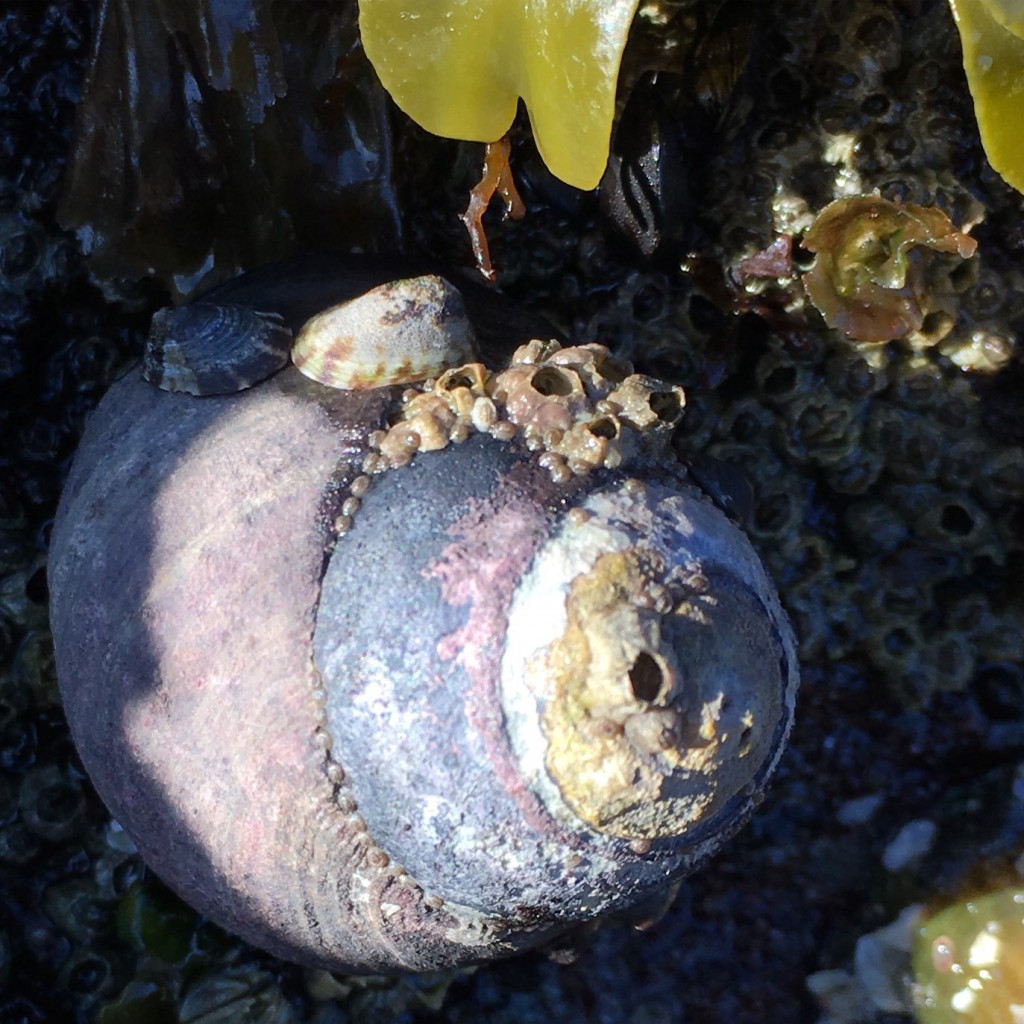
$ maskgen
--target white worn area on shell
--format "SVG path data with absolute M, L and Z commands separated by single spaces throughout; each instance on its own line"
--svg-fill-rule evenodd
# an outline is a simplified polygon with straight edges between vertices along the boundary
M 655 590 L 677 574 L 712 572 L 711 592 L 697 601 L 686 598 L 672 616 L 649 607 L 617 639 L 627 665 L 646 654 L 658 662 L 667 692 L 675 694 L 690 721 L 701 721 L 701 737 L 716 739 L 705 755 L 687 743 L 679 748 L 684 757 L 673 770 L 672 829 L 661 834 L 681 834 L 721 803 L 709 799 L 719 785 L 728 799 L 746 777 L 736 766 L 751 753 L 741 734 L 753 730 L 770 743 L 779 717 L 789 719 L 796 688 L 794 658 L 786 620 L 756 554 L 737 528 L 706 500 L 648 485 L 640 492 L 624 484 L 590 494 L 581 506 L 588 516 L 566 516 L 553 536 L 541 548 L 512 598 L 501 668 L 500 694 L 508 735 L 523 780 L 564 828 L 591 833 L 596 849 L 615 838 L 580 820 L 548 768 L 551 737 L 546 733 L 547 708 L 555 698 L 559 668 L 550 658 L 571 625 L 567 601 L 576 580 L 592 571 L 603 556 L 624 551 L 649 552 L 664 563 L 662 577 L 650 581 Z M 729 639 L 700 640 L 709 633 L 699 630 L 697 645 L 674 649 L 675 622 L 702 622 L 702 607 L 712 607 L 712 631 L 721 627 L 713 608 L 722 597 L 728 607 L 750 599 L 779 632 L 787 663 L 779 682 L 785 693 L 768 694 L 753 662 L 747 656 L 742 669 L 718 655 Z M 604 762 L 590 778 L 599 789 L 614 778 L 614 766 Z M 623 704 L 637 700 L 625 673 L 621 681 Z M 777 750 L 759 748 L 773 768 L 782 747 Z M 742 598 L 746 586 L 756 597 Z M 680 656 L 690 656 L 691 662 L 680 664 Z
M 547 740 L 542 727 L 543 707 L 554 697 L 550 675 L 536 671 L 545 665 L 545 652 L 567 631 L 567 600 L 573 580 L 591 571 L 601 555 L 628 550 L 632 543 L 627 531 L 616 524 L 614 513 L 633 498 L 620 492 L 590 494 L 582 507 L 592 514 L 582 523 L 567 515 L 554 535 L 538 551 L 529 570 L 516 589 L 509 611 L 505 646 L 500 673 L 500 695 L 509 740 L 526 786 L 539 796 L 550 814 L 566 828 L 575 831 L 585 826 L 570 809 L 546 769 Z
M 402 710 L 403 706 L 394 693 L 394 683 L 385 663 L 370 649 L 360 657 L 360 677 L 367 681 L 364 688 L 354 693 L 351 698 L 353 705 L 358 705 L 366 717 L 376 722 L 382 735 L 391 730 L 398 732 L 414 732 L 419 727 L 414 714 Z M 445 911 L 453 923 L 448 928 L 450 936 L 470 947 L 484 945 L 500 930 L 500 926 L 488 924 L 494 920 L 490 915 L 450 899 L 444 899 Z M 424 800 L 419 821 L 408 822 L 412 830 L 430 828 L 430 819 L 439 816 L 448 820 L 465 821 L 464 809 L 447 797 L 436 795 Z M 395 859 L 395 851 L 381 847 L 376 837 L 368 836 L 367 845 L 372 845 L 388 854 L 391 861 L 390 873 L 408 888 L 419 889 L 419 880 L 411 878 Z M 369 893 L 369 877 L 362 864 L 352 872 L 352 890 Z M 481 837 L 466 824 L 458 828 L 459 842 L 467 846 L 480 846 Z M 389 913 L 397 913 L 403 908 L 394 903 Z M 429 885 L 423 889 L 429 893 Z

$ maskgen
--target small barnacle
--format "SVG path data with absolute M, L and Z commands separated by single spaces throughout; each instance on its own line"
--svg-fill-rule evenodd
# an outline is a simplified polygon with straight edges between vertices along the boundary
M 419 395 L 404 408 L 402 421 L 390 431 L 379 447 L 381 452 L 389 457 L 412 446 L 411 438 L 415 437 L 415 451 L 441 450 L 447 446 L 451 432 L 458 420 L 458 414 L 442 396 L 430 393 Z
M 967 637 L 954 632 L 930 643 L 925 654 L 925 659 L 931 670 L 937 690 L 960 691 L 969 684 L 975 669 L 975 652 L 973 646 Z
M 716 438 L 727 439 L 741 447 L 746 445 L 761 446 L 765 443 L 775 418 L 772 412 L 760 400 L 753 396 L 743 396 L 731 403 L 716 420 L 714 431 Z
M 414 426 L 406 422 L 401 422 L 390 429 L 381 444 L 379 455 L 384 461 L 382 468 L 390 468 L 406 465 L 411 461 L 416 452 L 420 449 L 421 441 L 420 435 Z
M 638 374 L 632 374 L 624 379 L 608 396 L 608 400 L 616 409 L 623 422 L 638 430 L 646 430 L 657 427 L 673 428 L 683 415 L 685 397 L 681 388 L 666 386 L 663 382 Z
M 830 387 L 838 394 L 851 399 L 862 399 L 870 397 L 885 385 L 884 375 L 879 373 L 860 355 L 842 354 L 833 355 L 828 361 L 825 368 L 826 379 Z
M 470 419 L 475 429 L 482 432 L 488 432 L 498 424 L 498 410 L 493 400 L 488 396 L 481 396 L 475 400 L 470 411 Z
M 892 486 L 890 493 L 894 502 L 901 510 L 912 527 L 913 533 L 921 539 L 942 549 L 956 552 L 986 548 L 997 544 L 989 516 L 967 495 L 954 492 L 946 492 L 937 487 L 925 484 L 901 485 Z
M 1007 447 L 986 459 L 983 470 L 978 477 L 978 487 L 984 501 L 991 507 L 1002 507 L 1009 506 L 1024 499 L 1024 452 L 1018 447 Z
M 22 822 L 33 834 L 52 842 L 65 840 L 77 833 L 81 827 L 85 811 L 85 801 L 79 780 L 69 771 L 56 765 L 49 764 L 34 767 L 23 778 L 19 793 L 19 804 Z
M 517 348 L 510 359 L 510 364 L 514 366 L 524 364 L 539 364 L 546 361 L 561 350 L 560 344 L 554 340 L 544 340 L 535 338 Z
M 798 491 L 798 485 L 791 479 L 780 478 L 760 480 L 755 472 L 752 482 L 754 487 L 754 509 L 750 524 L 751 533 L 763 540 L 775 540 L 791 536 L 800 529 L 800 524 L 804 521 L 806 500 Z
M 785 409 L 785 418 L 779 421 L 777 433 L 779 446 L 795 461 L 823 465 L 829 465 L 846 459 L 859 447 L 861 430 L 855 406 L 845 402 L 837 402 L 830 389 L 819 387 L 797 396 Z
M 512 366 L 498 374 L 495 379 L 493 397 L 504 404 L 509 420 L 523 429 L 542 434 L 551 430 L 568 430 L 572 425 L 576 414 L 586 408 L 587 400 L 580 376 L 571 368 L 545 364 L 539 366 L 528 364 Z
M 849 495 L 863 495 L 876 483 L 884 468 L 884 459 L 881 453 L 858 446 L 855 450 L 825 468 L 825 478 L 830 488 L 837 493 Z
M 976 438 L 965 438 L 948 445 L 943 453 L 939 473 L 939 479 L 947 488 L 967 490 L 974 486 L 976 478 L 983 469 L 987 460 L 990 446 Z
M 606 346 L 598 343 L 589 343 L 563 348 L 550 354 L 546 361 L 553 365 L 570 366 L 577 370 L 585 384 L 590 397 L 595 399 L 604 396 L 617 384 L 633 374 L 633 366 L 627 361 L 614 357 Z
M 81 878 L 70 878 L 53 884 L 46 889 L 43 899 L 43 906 L 48 917 L 66 936 L 79 941 L 91 941 L 104 931 L 108 920 L 102 909 L 101 897 L 95 882 Z
M 821 211 L 803 240 L 803 247 L 817 254 L 815 264 L 802 276 L 807 295 L 829 325 L 858 341 L 881 342 L 903 337 L 920 328 L 932 304 L 921 247 L 966 258 L 974 254 L 977 242 L 956 228 L 942 210 L 910 204 L 900 205 L 877 196 L 865 195 L 836 200 Z
M 785 405 L 805 389 L 813 378 L 808 369 L 799 361 L 781 351 L 770 351 L 759 360 L 755 372 L 757 390 L 765 402 L 774 405 Z
M 623 428 L 615 416 L 599 416 L 579 422 L 562 434 L 549 448 L 564 457 L 568 465 L 578 472 L 585 472 L 600 466 L 615 467 L 622 461 L 618 442 Z
M 940 368 L 931 362 L 918 358 L 894 367 L 891 384 L 892 394 L 896 401 L 907 408 L 917 410 L 927 410 L 943 402 L 945 383 L 945 378 Z
M 879 404 L 870 410 L 864 433 L 865 448 L 882 456 L 887 471 L 897 479 L 910 482 L 934 480 L 938 474 L 941 461 L 948 447 L 948 440 L 933 420 L 892 405 Z
M 902 621 L 889 614 L 866 631 L 865 652 L 873 665 L 891 679 L 897 692 L 909 703 L 918 703 L 933 687 L 925 657 L 928 646 L 921 634 L 918 624 L 912 617 Z
M 472 421 L 474 407 L 483 400 L 489 400 L 487 386 L 491 375 L 481 363 L 471 363 L 457 367 L 453 367 L 440 375 L 428 393 L 432 401 L 440 401 L 445 402 L 458 421 Z M 406 410 L 407 417 L 414 406 L 424 404 L 426 400 L 425 395 L 415 397 Z
M 487 391 L 487 384 L 491 375 L 483 364 L 474 362 L 452 367 L 441 374 L 435 382 L 434 389 L 439 394 L 455 392 L 459 389 L 468 389 L 474 397 L 485 395 Z

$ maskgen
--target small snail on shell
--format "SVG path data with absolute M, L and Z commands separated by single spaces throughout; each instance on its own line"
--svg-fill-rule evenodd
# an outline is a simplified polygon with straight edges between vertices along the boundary
M 275 314 L 305 347 L 356 319 L 360 333 L 380 329 L 423 357 L 411 386 L 401 351 L 386 364 L 342 368 L 353 388 L 328 387 L 288 366 L 235 395 L 205 397 L 169 393 L 132 374 L 113 387 L 91 421 L 69 477 L 54 531 L 50 569 L 55 656 L 71 729 L 95 787 L 157 873 L 199 910 L 263 948 L 296 962 L 349 972 L 402 972 L 491 959 L 546 942 L 593 918 L 654 902 L 741 825 L 763 793 L 789 732 L 797 678 L 793 636 L 772 587 L 746 538 L 690 481 L 668 443 L 684 404 L 681 390 L 638 374 L 598 344 L 569 347 L 533 339 L 500 358 L 494 326 L 515 346 L 515 319 L 433 278 L 389 283 L 345 306 L 308 272 L 268 288 L 258 273 L 206 298 Z M 485 361 L 466 358 L 477 343 Z

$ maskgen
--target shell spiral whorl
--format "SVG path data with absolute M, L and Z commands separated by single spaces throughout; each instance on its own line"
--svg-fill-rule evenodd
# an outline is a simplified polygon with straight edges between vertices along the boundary
M 611 471 L 596 480 L 556 483 L 537 460 L 491 438 L 478 437 L 456 447 L 444 459 L 418 460 L 405 471 L 387 474 L 371 488 L 324 581 L 313 650 L 327 693 L 327 725 L 370 834 L 428 890 L 450 901 L 508 919 L 530 906 L 557 920 L 587 918 L 659 887 L 707 854 L 761 786 L 781 750 L 792 666 L 781 617 L 760 567 L 739 531 L 677 477 L 638 468 L 636 476 Z M 412 521 L 417 543 L 394 551 L 394 540 Z M 432 500 L 451 478 L 459 489 L 441 509 Z M 386 644 L 364 644 L 381 621 L 388 621 Z M 723 565 L 723 542 L 742 553 Z
M 288 367 L 237 395 L 203 398 L 169 394 L 132 377 L 117 384 L 95 415 L 71 472 L 54 533 L 51 563 L 52 618 L 59 673 L 72 732 L 97 789 L 157 872 L 207 915 L 280 956 L 337 970 L 416 970 L 497 957 L 545 941 L 574 924 L 654 896 L 708 856 L 750 814 L 778 760 L 789 729 L 797 680 L 793 634 L 748 540 L 691 482 L 668 444 L 685 402 L 681 390 L 635 373 L 603 347 L 530 341 L 495 368 L 468 359 L 469 320 L 459 312 L 452 348 L 442 339 L 409 387 L 403 349 L 382 364 L 374 347 L 347 379 L 367 368 L 378 387 L 328 388 Z M 383 288 L 391 301 L 438 287 L 421 277 Z M 384 328 L 396 322 L 385 303 L 372 316 Z M 443 334 L 445 317 L 429 315 L 428 332 Z M 458 295 L 445 281 L 441 305 Z

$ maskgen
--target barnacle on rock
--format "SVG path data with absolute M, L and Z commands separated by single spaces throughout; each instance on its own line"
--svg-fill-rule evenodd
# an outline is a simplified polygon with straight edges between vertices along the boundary
M 927 287 L 920 246 L 966 258 L 974 253 L 977 242 L 956 229 L 943 211 L 911 204 L 899 205 L 877 196 L 857 196 L 832 203 L 820 213 L 803 240 L 804 247 L 818 255 L 815 264 L 802 278 L 809 297 L 829 324 L 855 340 L 880 342 L 903 337 L 920 328 L 936 297 Z
M 754 493 L 747 525 L 779 580 L 788 609 L 802 633 L 801 657 L 839 659 L 857 656 L 878 670 L 898 701 L 917 706 L 938 690 L 963 688 L 983 659 L 1014 657 L 1020 645 L 1009 625 L 1008 597 L 996 585 L 962 598 L 970 614 L 947 614 L 956 583 L 991 564 L 1009 567 L 1019 545 L 1009 510 L 1020 483 L 1022 461 L 1016 449 L 995 444 L 981 430 L 977 401 L 966 378 L 933 351 L 838 342 L 826 347 L 779 334 L 743 368 L 752 386 L 737 399 L 693 392 L 682 428 L 682 443 L 735 466 L 749 478 Z
M 908 527 L 903 515 L 886 502 L 875 498 L 866 498 L 850 504 L 845 511 L 842 520 L 843 526 L 858 549 L 868 556 L 883 554 L 895 549 L 907 537 Z
M 868 450 L 877 453 L 884 462 L 889 473 L 898 480 L 911 482 L 932 480 L 936 476 L 947 439 L 934 421 L 889 404 L 873 406 L 868 415 L 864 440 Z
M 436 450 L 466 439 L 472 431 L 487 432 L 506 441 L 520 435 L 531 450 L 542 451 L 541 460 L 556 481 L 600 467 L 614 468 L 635 451 L 640 436 L 648 446 L 659 438 L 664 446 L 683 413 L 685 398 L 682 389 L 634 372 L 630 364 L 613 356 L 604 345 L 593 343 L 563 348 L 557 342 L 535 339 L 515 350 L 508 367 L 493 375 L 477 362 L 449 368 L 436 379 L 404 393 L 401 417 L 379 438 L 375 449 L 385 458 L 376 469 L 409 462 L 417 450 Z
M 847 459 L 857 450 L 860 440 L 860 425 L 855 404 L 837 403 L 827 387 L 806 390 L 785 407 L 785 419 L 780 423 L 779 442 L 781 449 L 796 462 L 812 462 L 818 465 L 833 465 Z
M 85 803 L 80 784 L 70 771 L 53 764 L 35 766 L 23 779 L 19 795 L 19 804 L 22 821 L 31 832 L 47 841 L 58 841 L 67 839 L 79 830 L 85 810 Z
M 945 550 L 998 553 L 999 547 L 989 518 L 969 496 L 955 492 L 944 492 L 940 488 L 924 484 L 907 485 L 899 484 L 891 487 L 888 493 L 894 504 L 902 510 L 914 534 L 928 543 Z
M 877 481 L 884 468 L 884 460 L 880 453 L 857 448 L 825 467 L 825 479 L 831 489 L 838 494 L 854 496 L 866 493 Z

